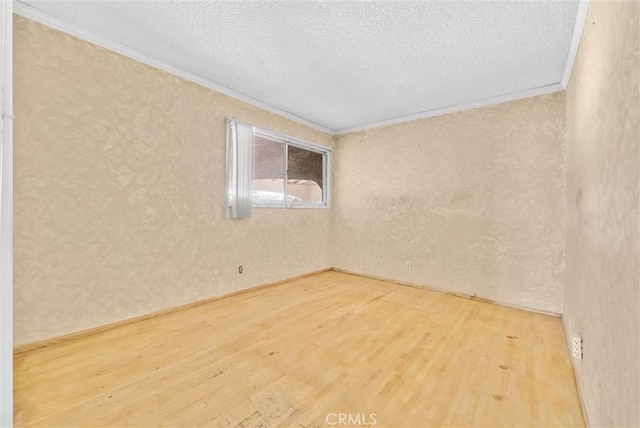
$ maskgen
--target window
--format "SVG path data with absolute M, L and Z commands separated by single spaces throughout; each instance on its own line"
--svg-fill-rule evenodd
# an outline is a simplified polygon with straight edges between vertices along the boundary
M 229 118 L 227 122 L 227 191 L 226 216 L 232 218 L 251 217 L 251 207 L 308 208 L 325 208 L 329 206 L 328 183 L 331 149 L 302 141 L 287 136 L 275 133 Z

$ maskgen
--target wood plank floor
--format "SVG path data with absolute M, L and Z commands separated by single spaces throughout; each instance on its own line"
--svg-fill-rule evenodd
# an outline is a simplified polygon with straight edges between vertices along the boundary
M 15 364 L 15 422 L 17 426 L 149 426 L 296 427 L 360 425 L 397 427 L 448 426 L 583 426 L 581 409 L 560 319 L 405 286 L 331 271 L 257 290 L 16 355 Z

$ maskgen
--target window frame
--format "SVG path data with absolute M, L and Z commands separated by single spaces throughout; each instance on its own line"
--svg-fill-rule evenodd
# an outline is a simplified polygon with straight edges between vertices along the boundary
M 331 169 L 331 165 L 332 149 L 327 147 L 305 141 L 283 134 L 253 126 L 253 139 L 257 136 L 268 139 L 275 142 L 283 144 L 284 158 L 284 195 L 287 195 L 288 183 L 288 148 L 291 146 L 312 152 L 322 155 L 323 165 L 323 184 L 322 188 L 323 202 L 288 201 L 285 196 L 282 202 L 276 201 L 257 201 L 252 198 L 252 206 L 255 208 L 281 208 L 326 209 L 331 208 L 330 187 L 331 179 L 330 175 Z M 254 165 L 255 165 L 255 154 L 252 143 L 252 153 Z

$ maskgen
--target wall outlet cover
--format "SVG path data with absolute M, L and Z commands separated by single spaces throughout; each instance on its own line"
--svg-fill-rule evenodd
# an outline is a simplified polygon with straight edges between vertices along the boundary
M 574 336 L 572 339 L 572 354 L 574 358 L 578 359 L 582 359 L 583 355 L 582 344 L 582 338 L 580 337 Z

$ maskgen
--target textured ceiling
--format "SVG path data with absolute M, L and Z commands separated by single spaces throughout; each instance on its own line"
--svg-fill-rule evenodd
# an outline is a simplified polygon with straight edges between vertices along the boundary
M 281 2 L 261 1 L 53 1 L 23 0 L 18 12 L 34 8 L 45 14 L 232 90 L 250 99 L 337 133 L 383 122 L 506 96 L 560 84 L 570 59 L 570 50 L 578 8 L 578 0 L 524 1 L 520 0 L 484 1 L 375 2 L 365 1 Z

